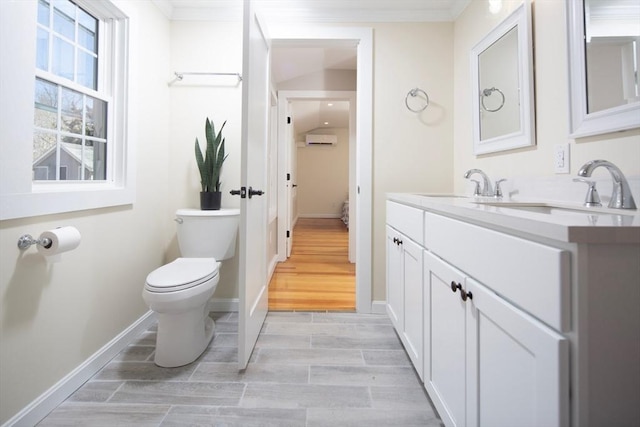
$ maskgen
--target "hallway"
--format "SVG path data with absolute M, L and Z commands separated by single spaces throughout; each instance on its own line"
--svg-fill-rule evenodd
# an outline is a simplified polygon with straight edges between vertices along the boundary
M 291 257 L 285 262 L 278 264 L 269 286 L 269 311 L 355 311 L 355 265 L 348 261 L 348 230 L 340 219 L 321 219 L 303 218 L 298 220 L 294 230 Z

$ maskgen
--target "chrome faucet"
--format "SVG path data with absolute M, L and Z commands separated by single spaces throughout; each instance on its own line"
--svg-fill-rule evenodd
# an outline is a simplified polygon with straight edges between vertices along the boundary
M 613 179 L 613 189 L 608 208 L 625 209 L 637 209 L 628 183 L 626 178 L 620 169 L 611 162 L 604 160 L 592 160 L 583 165 L 578 172 L 578 176 L 583 177 L 590 177 L 595 169 L 602 166 L 608 170 Z
M 491 183 L 487 175 L 480 169 L 471 169 L 464 173 L 464 179 L 469 179 L 472 175 L 477 174 L 481 176 L 483 181 L 483 185 L 482 190 L 480 195 L 483 196 L 494 197 L 494 192 Z

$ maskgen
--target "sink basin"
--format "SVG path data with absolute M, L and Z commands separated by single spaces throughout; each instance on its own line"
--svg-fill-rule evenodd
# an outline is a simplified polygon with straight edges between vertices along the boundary
M 491 206 L 501 208 L 513 209 L 521 211 L 552 215 L 602 215 L 634 215 L 637 211 L 627 211 L 602 207 L 567 206 L 560 204 L 537 202 L 532 203 L 522 202 L 498 201 L 479 201 L 475 202 L 480 205 Z
M 468 198 L 468 196 L 453 194 L 433 193 L 413 193 L 414 195 L 428 197 L 433 197 L 452 198 Z

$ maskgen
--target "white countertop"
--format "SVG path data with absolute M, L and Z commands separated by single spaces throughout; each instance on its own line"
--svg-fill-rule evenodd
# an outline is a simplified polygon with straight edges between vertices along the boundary
M 640 211 L 603 208 L 586 208 L 580 205 L 564 204 L 542 200 L 499 200 L 491 198 L 431 194 L 387 193 L 387 199 L 436 213 L 456 218 L 473 223 L 510 232 L 525 233 L 564 242 L 600 244 L 640 244 Z

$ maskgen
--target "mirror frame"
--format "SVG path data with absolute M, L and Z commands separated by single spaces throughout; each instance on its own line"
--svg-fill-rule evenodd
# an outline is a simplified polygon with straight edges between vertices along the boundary
M 585 45 L 584 0 L 567 0 L 566 5 L 568 40 L 568 71 L 569 93 L 569 113 L 570 117 L 569 130 L 569 137 L 576 138 L 626 130 L 640 127 L 640 101 L 591 113 L 588 114 Z
M 473 111 L 473 132 L 474 154 L 477 155 L 515 149 L 535 145 L 535 117 L 534 96 L 533 52 L 531 22 L 531 7 L 530 0 L 524 0 L 522 5 L 517 8 L 496 27 L 485 36 L 471 51 L 471 68 L 473 99 L 472 105 Z M 519 94 L 520 110 L 519 114 L 521 126 L 518 131 L 481 141 L 480 126 L 480 110 L 479 63 L 479 55 L 515 27 L 518 27 L 518 79 L 520 87 Z

